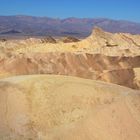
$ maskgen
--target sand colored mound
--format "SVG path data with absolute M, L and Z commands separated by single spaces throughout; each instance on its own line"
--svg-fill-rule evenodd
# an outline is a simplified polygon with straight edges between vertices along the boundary
M 78 78 L 63 76 L 51 76 L 47 75 L 41 76 L 22 76 L 4 79 L 0 81 L 0 139 L 3 140 L 71 140 L 130 140 L 140 140 L 140 92 L 123 87 L 111 84 Z

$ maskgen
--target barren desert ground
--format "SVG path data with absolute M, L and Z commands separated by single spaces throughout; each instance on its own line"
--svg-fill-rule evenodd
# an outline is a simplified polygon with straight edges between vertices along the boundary
M 92 32 L 90 36 L 82 39 L 71 37 L 57 38 L 53 37 L 39 38 L 15 39 L 1 39 L 0 42 L 0 140 L 140 140 L 140 35 L 134 35 L 127 33 L 110 33 L 96 27 Z

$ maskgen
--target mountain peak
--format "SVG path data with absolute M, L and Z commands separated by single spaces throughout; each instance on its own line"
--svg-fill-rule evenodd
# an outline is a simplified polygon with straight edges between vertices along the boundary
M 14 30 L 21 31 L 21 35 L 40 36 L 68 36 L 70 35 L 78 37 L 86 37 L 90 34 L 93 27 L 94 27 L 94 29 L 93 33 L 97 34 L 98 33 L 104 32 L 103 30 L 98 27 L 100 27 L 104 29 L 106 29 L 106 31 L 113 33 L 117 33 L 121 32 L 135 34 L 140 34 L 140 23 L 134 23 L 127 21 L 127 22 L 108 19 L 98 18 L 99 19 L 91 18 L 73 18 L 73 17 L 65 19 L 60 19 L 41 17 L 35 17 L 22 15 L 18 15 L 16 16 L 0 16 L 0 27 L 1 25 L 0 32 L 0 36 L 3 32 L 7 32 L 10 30 Z M 17 25 L 19 26 L 14 26 Z
M 98 34 L 101 34 L 105 32 L 103 29 L 97 26 L 96 26 L 93 28 L 92 35 Z

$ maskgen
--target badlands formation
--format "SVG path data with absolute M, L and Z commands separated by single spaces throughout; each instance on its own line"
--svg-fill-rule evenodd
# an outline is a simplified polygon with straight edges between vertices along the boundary
M 20 75 L 43 74 L 57 74 L 62 75 L 77 76 L 83 78 L 98 80 L 116 84 L 121 85 L 135 89 L 140 89 L 140 35 L 133 35 L 129 34 L 119 33 L 114 34 L 106 32 L 99 28 L 95 28 L 90 36 L 80 41 L 71 43 L 64 43 L 61 39 L 57 40 L 51 37 L 44 39 L 34 39 L 34 38 L 23 40 L 16 40 L 0 41 L 0 76 L 1 78 L 9 76 Z M 73 41 L 77 39 L 71 38 Z
M 135 35 L 120 33 L 113 34 L 106 32 L 99 28 L 95 28 L 92 34 L 88 37 L 82 40 L 78 40 L 70 37 L 63 39 L 55 39 L 51 37 L 48 37 L 44 39 L 37 39 L 33 38 L 20 40 L 1 40 L 0 43 L 0 140 L 140 140 L 140 35 Z

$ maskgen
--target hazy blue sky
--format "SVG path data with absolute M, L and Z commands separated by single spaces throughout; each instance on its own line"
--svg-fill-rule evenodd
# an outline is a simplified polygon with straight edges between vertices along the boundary
M 140 0 L 0 0 L 0 15 L 25 15 L 44 16 L 53 17 L 57 18 L 74 17 L 94 17 L 92 18 L 101 17 L 105 17 L 115 19 L 122 19 L 140 22 Z

